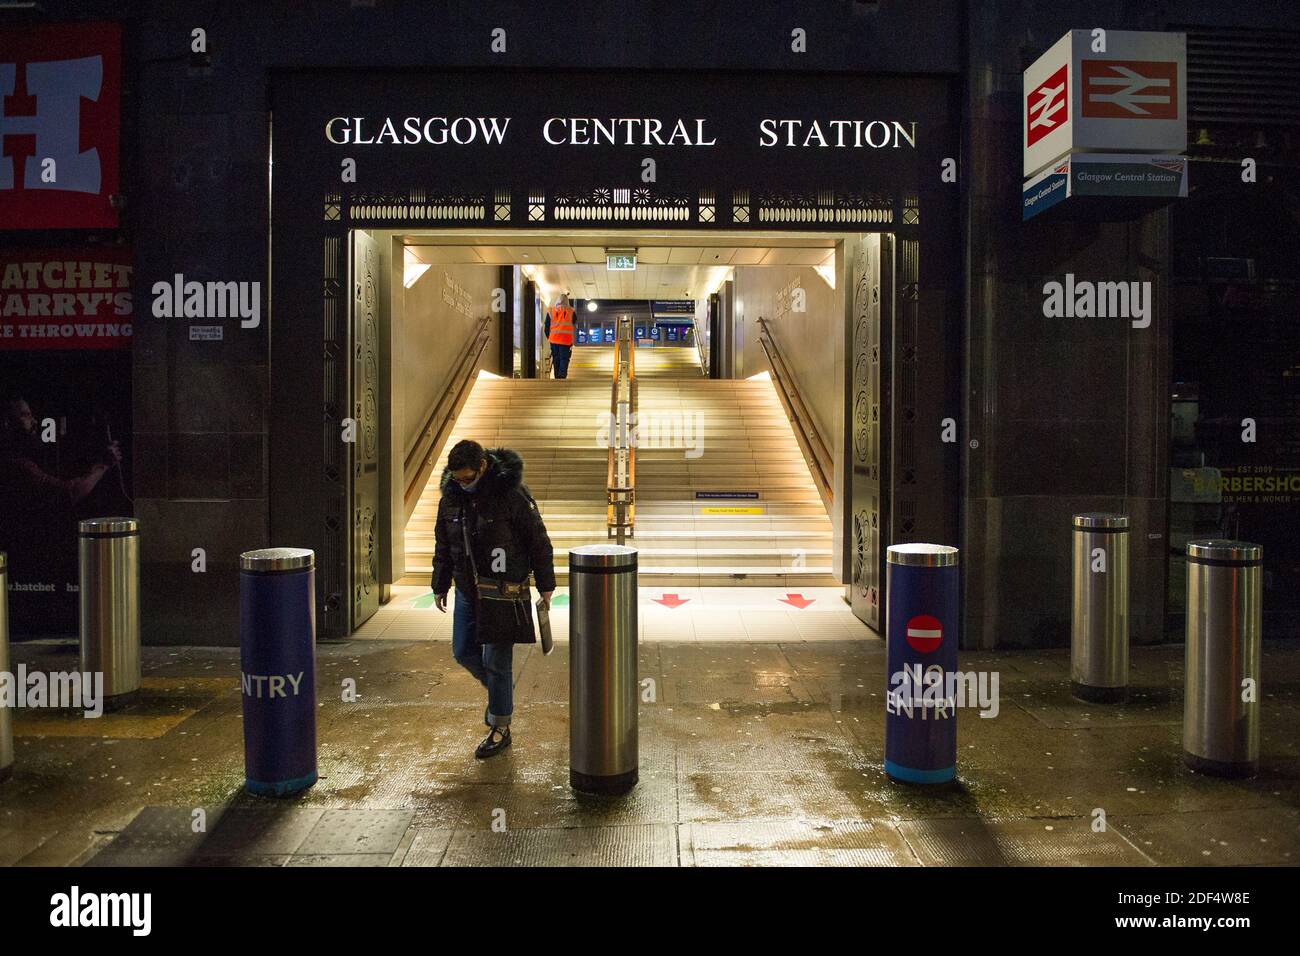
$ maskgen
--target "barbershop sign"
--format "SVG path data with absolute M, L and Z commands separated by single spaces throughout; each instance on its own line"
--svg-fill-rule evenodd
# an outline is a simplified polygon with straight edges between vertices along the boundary
M 114 228 L 119 222 L 110 198 L 119 191 L 119 155 L 121 34 L 117 24 L 89 23 L 0 31 L 0 229 Z

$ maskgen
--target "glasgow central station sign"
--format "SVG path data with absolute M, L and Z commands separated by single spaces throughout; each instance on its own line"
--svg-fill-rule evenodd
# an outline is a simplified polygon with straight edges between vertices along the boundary
M 476 142 L 504 144 L 511 124 L 511 117 L 405 117 L 399 120 L 389 116 L 380 121 L 361 117 L 334 117 L 325 124 L 325 139 L 336 145 L 469 145 Z M 551 146 L 662 146 L 710 147 L 718 145 L 718 139 L 709 132 L 706 119 L 549 117 L 541 126 L 541 139 Z M 759 121 L 757 132 L 759 146 L 858 148 L 916 147 L 916 122 L 851 119 L 804 120 L 764 118 Z
M 956 128 L 948 124 L 949 79 L 941 76 L 779 75 L 762 73 L 686 74 L 654 71 L 627 73 L 468 71 L 461 73 L 306 71 L 277 75 L 271 91 L 275 190 L 314 183 L 320 194 L 331 188 L 358 203 L 386 203 L 400 192 L 423 188 L 426 206 L 492 196 L 501 189 L 516 203 L 533 193 L 577 195 L 600 190 L 695 193 L 712 190 L 719 207 L 730 206 L 732 189 L 741 197 L 798 190 L 803 200 L 833 189 L 842 205 L 849 190 L 874 197 L 851 200 L 858 207 L 896 205 L 925 191 L 946 157 L 956 156 Z M 340 166 L 355 165 L 355 180 L 340 177 Z M 719 225 L 736 223 L 729 214 L 712 221 Z M 537 221 L 525 210 L 525 224 Z

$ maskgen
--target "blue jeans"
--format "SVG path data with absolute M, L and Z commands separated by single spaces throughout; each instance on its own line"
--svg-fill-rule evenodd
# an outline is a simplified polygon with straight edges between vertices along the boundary
M 551 343 L 552 363 L 556 379 L 566 379 L 573 346 L 569 345 L 562 345 Z
M 513 708 L 513 679 L 512 674 L 513 644 L 485 644 L 478 641 L 475 635 L 475 609 L 473 599 L 456 587 L 453 614 L 453 635 L 452 646 L 454 659 L 474 676 L 488 690 L 488 720 L 493 727 L 509 727 Z

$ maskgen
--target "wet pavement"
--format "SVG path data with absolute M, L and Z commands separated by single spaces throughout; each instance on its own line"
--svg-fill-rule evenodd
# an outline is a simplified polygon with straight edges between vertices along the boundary
M 893 783 L 884 776 L 884 644 L 874 639 L 846 641 L 644 643 L 639 675 L 654 699 L 640 706 L 640 784 L 624 798 L 578 796 L 568 786 L 567 646 L 544 658 L 536 648 L 517 648 L 514 746 L 490 761 L 474 760 L 485 694 L 451 659 L 447 641 L 356 641 L 318 647 L 319 783 L 293 799 L 260 798 L 244 794 L 238 650 L 220 648 L 145 648 L 145 686 L 136 701 L 97 720 L 51 711 L 15 711 L 15 774 L 0 786 L 0 865 L 926 865 L 1289 865 L 1300 859 L 1300 643 L 1266 643 L 1263 660 L 1261 770 L 1251 781 L 1193 775 L 1181 765 L 1182 647 L 1132 649 L 1132 698 L 1124 705 L 1085 704 L 1068 695 L 1068 650 L 961 654 L 961 669 L 998 672 L 1001 710 L 994 719 L 958 712 L 958 785 L 935 790 Z M 54 672 L 78 667 L 74 644 L 28 643 L 13 646 L 14 665 Z M 347 679 L 356 681 L 358 700 L 343 702 Z

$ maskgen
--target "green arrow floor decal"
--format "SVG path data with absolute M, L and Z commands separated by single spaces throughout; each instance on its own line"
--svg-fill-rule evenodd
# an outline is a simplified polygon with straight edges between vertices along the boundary
M 552 597 L 551 605 L 555 607 L 561 607 L 569 605 L 569 596 L 564 594 L 559 594 Z

